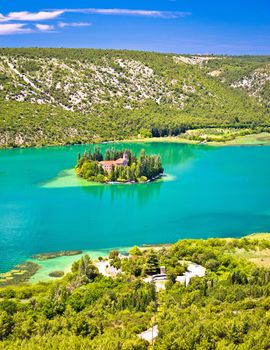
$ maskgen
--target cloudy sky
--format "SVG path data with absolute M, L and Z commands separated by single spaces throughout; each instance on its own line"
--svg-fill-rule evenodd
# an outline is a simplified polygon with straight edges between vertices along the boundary
M 135 49 L 152 51 L 186 53 L 216 53 L 239 54 L 270 54 L 270 0 L 228 0 L 224 1 L 210 0 L 143 0 L 108 1 L 68 0 L 1 0 L 0 7 L 0 47 L 7 47 L 37 46 L 44 47 L 82 47 L 128 49 Z

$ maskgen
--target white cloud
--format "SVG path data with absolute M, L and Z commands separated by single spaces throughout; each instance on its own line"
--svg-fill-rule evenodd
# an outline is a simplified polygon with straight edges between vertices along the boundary
M 63 10 L 64 12 L 77 13 L 95 14 L 106 15 L 117 15 L 140 16 L 149 17 L 170 18 L 174 18 L 183 17 L 191 14 L 190 12 L 168 11 L 146 10 L 140 10 L 122 9 L 116 8 L 110 9 L 90 8 L 87 8 L 83 9 L 67 9 Z
M 85 22 L 59 22 L 58 25 L 60 28 L 71 27 L 85 27 L 93 25 L 91 24 L 93 23 Z
M 15 24 L 0 24 L 0 35 L 20 34 L 26 33 L 30 33 L 33 31 L 29 28 L 25 28 L 25 24 L 13 23 Z
M 103 15 L 111 15 L 134 16 L 152 17 L 161 18 L 175 18 L 182 17 L 192 14 L 188 12 L 170 11 L 146 10 L 138 10 L 115 8 L 108 9 L 96 8 L 86 8 L 80 9 L 67 9 L 47 10 L 36 12 L 21 11 L 19 12 L 11 12 L 6 15 L 0 14 L 0 22 L 23 21 L 35 22 L 55 19 L 56 18 L 65 13 L 75 13 Z M 84 26 L 81 24 L 85 22 L 78 22 L 78 25 L 73 26 Z
M 92 24 L 88 22 L 59 22 L 58 24 L 54 23 L 53 25 L 41 24 L 39 23 L 40 21 L 53 20 L 66 13 L 75 13 L 99 15 L 109 15 L 136 16 L 160 18 L 177 18 L 192 15 L 188 12 L 170 11 L 144 10 L 137 10 L 114 8 L 110 9 L 94 8 L 85 8 L 79 9 L 66 9 L 44 10 L 37 12 L 19 11 L 21 12 L 11 12 L 6 15 L 0 14 L 0 35 L 27 33 L 35 32 L 36 31 L 26 26 L 26 24 L 21 22 L 33 22 L 33 23 L 38 31 L 47 32 L 51 32 L 57 25 L 59 28 L 72 27 L 82 27 L 91 26 Z M 7 23 L 15 21 L 17 23 Z
M 19 21 L 33 21 L 31 22 L 38 21 L 49 20 L 58 17 L 66 11 L 63 10 L 56 10 L 52 11 L 42 11 L 34 13 L 26 11 L 16 12 L 12 12 L 5 16 L 2 14 L 0 14 L 0 22 Z
M 53 25 L 41 24 L 37 24 L 35 25 L 38 30 L 46 32 L 51 31 L 55 28 L 54 27 Z

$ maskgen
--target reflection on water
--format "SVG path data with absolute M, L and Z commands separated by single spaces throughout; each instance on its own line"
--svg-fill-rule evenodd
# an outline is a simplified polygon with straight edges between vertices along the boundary
M 103 185 L 95 186 L 83 187 L 83 191 L 101 200 L 104 198 L 107 199 L 109 198 L 112 202 L 119 200 L 123 200 L 124 199 L 128 201 L 132 200 L 139 204 L 142 204 L 151 199 L 153 200 L 156 196 L 157 198 L 160 190 L 163 185 L 163 181 L 157 181 L 152 183 L 140 184 L 123 184 Z

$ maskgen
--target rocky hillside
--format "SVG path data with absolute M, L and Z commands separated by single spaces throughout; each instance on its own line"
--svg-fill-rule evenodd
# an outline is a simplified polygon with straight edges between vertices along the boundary
M 128 51 L 73 49 L 0 49 L 0 146 L 25 146 L 52 143 L 87 142 L 93 139 L 112 139 L 137 135 L 142 129 L 149 133 L 158 128 L 160 134 L 178 133 L 187 128 L 203 126 L 234 126 L 245 127 L 253 125 L 264 127 L 269 125 L 270 85 L 270 57 L 237 57 L 189 56 Z
M 88 62 L 61 59 L 57 58 L 31 58 L 23 56 L 16 57 L 12 56 L 0 56 L 0 68 L 2 79 L 0 89 L 5 100 L 28 101 L 32 103 L 56 105 L 66 110 L 79 111 L 85 113 L 92 109 L 94 105 L 111 103 L 115 106 L 120 99 L 124 100 L 126 108 L 131 108 L 132 101 L 144 101 L 148 99 L 160 104 L 161 98 L 165 98 L 177 106 L 181 107 L 181 101 L 185 99 L 185 95 L 177 94 L 173 88 L 174 80 L 169 84 L 162 76 L 155 74 L 152 68 L 139 61 L 129 59 L 113 58 L 109 59 L 105 57 L 99 64 L 95 64 Z M 194 88 L 187 86 L 186 90 Z
M 234 88 L 241 88 L 247 91 L 249 95 L 254 97 L 258 100 L 263 103 L 267 106 L 270 106 L 270 65 L 258 69 L 243 77 L 238 81 L 237 81 L 231 85 Z
M 270 106 L 270 57 L 264 56 L 252 56 L 248 57 L 244 56 L 245 57 L 213 57 L 204 64 L 202 68 L 207 71 L 210 76 L 217 77 L 221 83 L 226 84 L 235 89 L 240 89 L 248 93 L 249 96 L 253 97 L 265 106 Z

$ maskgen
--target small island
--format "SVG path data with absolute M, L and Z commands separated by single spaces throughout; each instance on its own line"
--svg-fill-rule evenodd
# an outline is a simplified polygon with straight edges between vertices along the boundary
M 63 251 L 49 252 L 35 254 L 30 257 L 33 259 L 40 260 L 40 261 L 52 259 L 59 257 L 67 256 L 71 256 L 78 255 L 82 254 L 82 250 L 67 250 Z
M 104 183 L 143 183 L 153 181 L 161 177 L 164 170 L 162 166 L 160 156 L 158 155 L 146 155 L 144 150 L 141 150 L 139 158 L 130 150 L 123 150 L 107 149 L 104 157 L 99 147 L 95 147 L 93 154 L 91 151 L 84 152 L 82 156 L 78 153 L 78 160 L 75 169 L 77 175 L 89 181 Z

